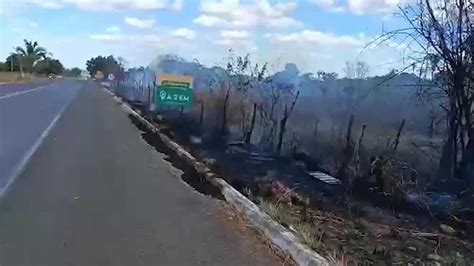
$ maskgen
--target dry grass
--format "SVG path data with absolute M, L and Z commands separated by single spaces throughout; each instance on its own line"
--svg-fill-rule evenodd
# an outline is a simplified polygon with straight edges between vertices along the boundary
M 0 83 L 15 82 L 23 82 L 32 80 L 34 78 L 32 75 L 28 74 L 25 73 L 23 78 L 19 72 L 0 72 Z
M 300 239 L 301 242 L 306 245 L 312 249 L 316 251 L 323 251 L 325 250 L 323 242 L 322 242 L 324 234 L 324 231 L 319 230 L 314 226 L 311 225 L 307 223 L 301 223 L 295 225 L 294 228 L 296 232 L 296 234 Z
M 292 210 L 287 206 L 282 205 L 284 204 L 279 204 L 266 201 L 265 201 L 260 204 L 260 208 L 262 208 L 268 215 L 278 222 L 284 226 L 288 227 L 296 223 L 298 219 L 297 218 Z
M 284 188 L 277 182 L 265 182 L 263 187 L 259 187 L 260 192 L 253 191 L 249 188 L 244 188 L 242 192 L 254 201 L 273 219 L 289 229 L 293 229 L 302 243 L 322 254 L 326 254 L 332 265 L 353 265 L 359 263 L 364 264 L 388 260 L 405 263 L 423 258 L 430 253 L 433 246 L 431 242 L 418 239 L 408 235 L 404 237 L 412 241 L 412 245 L 418 250 L 416 255 L 405 251 L 406 246 L 405 241 L 392 236 L 385 230 L 379 230 L 382 225 L 375 227 L 364 219 L 359 219 L 349 222 L 342 222 L 331 215 L 327 218 L 327 213 L 314 212 L 310 217 L 313 221 L 325 219 L 318 224 L 306 223 L 307 219 L 302 219 L 302 207 L 294 204 L 291 196 L 294 189 Z M 312 132 L 309 127 L 307 135 L 301 134 L 300 138 L 306 138 L 303 147 L 314 149 L 310 154 L 321 160 L 323 164 L 330 159 L 338 160 L 338 154 L 341 149 L 339 132 L 329 132 L 321 130 L 317 136 L 317 141 L 312 136 Z M 219 91 L 212 94 L 207 92 L 199 95 L 205 102 L 204 124 L 209 128 L 210 125 L 219 125 L 221 115 L 223 96 Z M 389 194 L 394 195 L 399 199 L 403 200 L 405 194 L 396 181 L 400 181 L 404 175 L 400 174 L 398 164 L 394 163 L 383 166 L 383 178 L 388 180 L 387 185 L 384 190 Z M 361 167 L 362 172 L 369 172 L 370 165 L 369 155 L 374 155 L 382 154 L 385 149 L 384 142 L 386 138 L 381 138 L 379 153 L 371 141 L 366 141 L 368 147 L 363 148 L 361 164 L 364 163 L 364 167 Z M 237 97 L 230 97 L 228 111 L 228 118 L 229 126 L 237 127 L 239 119 L 239 107 L 236 101 Z M 452 255 L 447 259 L 462 265 L 466 259 L 457 255 Z M 401 142 L 397 155 L 407 161 L 413 161 L 401 152 L 403 147 Z M 450 249 L 455 249 L 459 246 L 451 246 L 447 244 Z M 372 140 L 368 134 L 367 140 Z M 294 120 L 299 119 L 294 115 Z M 256 127 L 260 127 L 257 121 Z M 324 230 L 324 234 L 319 232 Z
M 269 252 L 269 254 L 277 257 L 281 262 L 281 266 L 295 266 L 296 264 L 289 254 L 286 254 L 277 247 L 272 244 L 269 239 L 265 237 L 263 232 L 260 231 L 256 228 L 251 226 L 244 214 L 238 211 L 227 203 L 223 203 L 222 205 L 224 213 L 223 214 L 233 221 L 233 223 L 236 227 L 235 229 L 239 231 L 242 235 L 247 235 L 254 238 L 254 240 L 262 244 L 268 248 L 267 250 L 262 250 L 262 252 Z
M 327 253 L 326 259 L 329 261 L 330 265 L 337 266 L 348 266 L 349 264 L 349 259 L 343 254 L 339 256 L 335 253 L 337 252 Z

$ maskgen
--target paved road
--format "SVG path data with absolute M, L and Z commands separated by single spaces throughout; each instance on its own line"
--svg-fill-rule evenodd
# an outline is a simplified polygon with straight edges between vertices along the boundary
M 70 265 L 104 266 L 137 265 L 279 265 L 279 261 L 268 253 L 267 249 L 245 230 L 234 230 L 236 224 L 228 221 L 221 202 L 197 192 L 180 181 L 180 170 L 163 160 L 166 156 L 142 141 L 138 130 L 110 96 L 92 83 L 88 83 L 79 90 L 76 97 L 63 114 L 6 195 L 0 202 L 0 265 L 5 266 L 37 265 L 41 266 Z
M 33 88 L 52 83 L 54 81 L 52 81 L 48 79 L 39 79 L 35 81 L 30 83 L 0 83 L 0 97 L 4 96 L 4 95 L 13 93 L 23 91 L 29 90 Z
M 26 159 L 33 149 L 44 132 L 55 118 L 74 97 L 78 88 L 83 84 L 78 81 L 67 80 L 65 81 L 59 81 L 53 84 L 49 84 L 42 81 L 33 83 L 17 84 L 4 84 L 0 86 L 0 197 L 4 192 L 8 185 L 18 173 Z

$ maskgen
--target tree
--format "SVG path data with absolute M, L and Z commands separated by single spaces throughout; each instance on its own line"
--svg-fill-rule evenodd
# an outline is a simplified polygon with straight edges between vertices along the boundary
M 408 25 L 406 28 L 387 33 L 381 36 L 380 41 L 400 36 L 409 40 L 408 44 L 413 44 L 409 48 L 416 51 L 413 56 L 420 55 L 413 59 L 413 63 L 408 66 L 416 69 L 425 77 L 437 77 L 438 81 L 437 86 L 420 86 L 419 94 L 420 98 L 426 101 L 435 101 L 440 104 L 445 111 L 447 128 L 446 137 L 443 147 L 437 176 L 441 179 L 448 179 L 458 176 L 470 182 L 474 187 L 474 140 L 473 105 L 474 95 L 473 84 L 474 80 L 473 57 L 473 20 L 472 15 L 474 4 L 468 0 L 443 0 L 436 4 L 429 0 L 417 0 L 417 3 L 400 10 Z
M 280 120 L 280 126 L 277 145 L 276 148 L 276 152 L 277 154 L 281 154 L 282 145 L 283 141 L 283 138 L 286 132 L 286 128 L 288 120 L 290 116 L 293 111 L 300 94 L 300 91 L 297 91 L 290 105 L 286 101 L 284 104 L 284 108 L 282 116 Z M 287 96 L 292 97 L 293 97 L 294 91 L 290 91 Z
M 75 67 L 69 70 L 69 75 L 72 77 L 78 77 L 82 74 L 82 70 L 79 68 Z
M 7 63 L 1 62 L 0 63 L 0 71 L 4 72 L 5 71 L 9 71 L 9 67 L 5 64 Z
M 271 76 L 264 81 L 266 82 L 262 85 L 260 89 L 260 98 L 261 98 L 259 106 L 260 119 L 263 133 L 261 139 L 261 143 L 264 143 L 273 150 L 274 142 L 274 138 L 277 131 L 278 120 L 277 117 L 277 110 L 280 105 L 280 101 L 283 96 L 283 91 L 277 88 L 277 87 L 272 81 Z
M 321 84 L 320 84 L 319 88 L 320 88 L 322 94 L 326 96 L 329 90 L 329 89 L 328 85 L 332 85 L 337 78 L 338 78 L 338 74 L 334 72 L 330 72 L 330 73 L 319 70 L 316 75 L 317 75 L 317 80 L 319 80 Z
M 77 77 L 81 76 L 82 72 L 83 71 L 79 68 L 75 67 L 71 69 L 64 69 L 63 74 L 64 76 L 73 77 Z
M 25 47 L 21 47 L 19 46 L 15 48 L 16 53 L 20 56 L 19 59 L 21 67 L 20 66 L 20 71 L 22 71 L 22 68 L 26 69 L 27 71 L 31 73 L 36 62 L 42 58 L 45 59 L 49 54 L 45 48 L 39 46 L 37 42 L 35 41 L 36 42 L 29 41 L 25 39 L 24 41 Z
M 6 58 L 5 63 L 5 67 L 6 67 L 5 71 L 15 72 L 16 71 L 20 71 L 20 57 L 19 55 L 15 53 L 12 53 Z
M 44 74 L 46 75 L 53 74 L 57 75 L 62 73 L 64 70 L 64 68 L 62 64 L 59 60 L 50 58 L 46 58 L 37 62 L 34 67 L 34 71 L 38 74 Z
M 355 78 L 355 67 L 353 62 L 347 61 L 346 60 L 345 65 L 343 70 L 346 76 L 346 78 L 351 79 Z
M 343 88 L 343 91 L 346 97 L 346 102 L 345 100 L 346 107 L 346 111 L 347 115 L 354 112 L 355 107 L 356 108 L 354 99 L 362 90 L 362 86 L 363 81 L 367 76 L 369 69 L 368 64 L 364 62 L 356 60 L 357 61 L 346 61 L 344 71 L 348 80 L 348 85 Z
M 256 118 L 257 104 L 250 99 L 249 94 L 252 93 L 251 89 L 259 86 L 265 75 L 267 67 L 266 63 L 260 67 L 258 64 L 252 65 L 249 54 L 242 56 L 236 56 L 231 49 L 227 64 L 227 71 L 234 87 L 239 101 L 240 125 L 243 137 L 245 143 L 250 143 L 255 125 Z M 251 105 L 254 109 L 249 109 Z
M 367 76 L 369 72 L 369 66 L 366 62 L 360 61 L 356 61 L 355 66 L 355 70 L 356 78 L 361 79 L 365 79 Z
M 114 74 L 115 76 L 119 76 L 123 75 L 124 71 L 124 69 L 122 65 L 111 55 L 106 57 L 102 56 L 98 56 L 94 58 L 89 59 L 86 63 L 86 68 L 90 75 L 94 77 L 97 72 L 97 71 L 101 71 L 104 75 L 105 77 L 109 75 L 110 74 Z

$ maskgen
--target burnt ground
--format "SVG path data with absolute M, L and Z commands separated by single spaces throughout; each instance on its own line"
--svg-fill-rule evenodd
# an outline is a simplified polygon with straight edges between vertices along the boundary
M 396 206 L 385 196 L 368 190 L 367 184 L 357 184 L 353 199 L 348 203 L 344 199 L 344 190 L 342 185 L 330 185 L 310 176 L 307 171 L 328 172 L 316 164 L 304 167 L 297 160 L 277 156 L 261 151 L 254 146 L 236 142 L 226 146 L 215 134 L 200 138 L 192 137 L 200 135 L 199 128 L 193 120 L 188 120 L 179 113 L 179 119 L 151 119 L 163 132 L 188 149 L 194 156 L 207 163 L 207 165 L 236 188 L 259 204 L 264 196 L 266 201 L 281 203 L 281 197 L 268 197 L 262 190 L 262 184 L 277 182 L 277 185 L 286 187 L 288 193 L 294 193 L 308 201 L 310 208 L 290 204 L 286 206 L 296 222 L 302 221 L 312 226 L 320 236 L 319 240 L 320 244 L 313 248 L 323 254 L 344 254 L 346 261 L 361 264 L 402 264 L 411 263 L 417 265 L 437 262 L 454 265 L 469 265 L 474 259 L 474 250 L 472 246 L 471 230 L 472 224 L 464 224 L 453 222 L 452 217 L 438 217 L 418 206 L 407 204 Z M 440 223 L 451 224 L 455 232 L 446 232 L 440 229 Z M 290 224 L 285 225 L 293 230 Z

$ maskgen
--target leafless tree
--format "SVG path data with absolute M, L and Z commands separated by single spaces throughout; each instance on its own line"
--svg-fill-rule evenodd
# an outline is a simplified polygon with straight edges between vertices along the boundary
M 420 86 L 419 96 L 424 100 L 437 101 L 445 111 L 446 127 L 447 131 L 439 165 L 438 178 L 449 179 L 457 175 L 474 185 L 474 146 L 473 103 L 474 95 L 473 84 L 474 80 L 473 59 L 474 42 L 473 31 L 473 2 L 469 0 L 417 0 L 417 3 L 400 9 L 402 16 L 407 23 L 407 27 L 383 34 L 377 41 L 400 38 L 408 45 L 411 62 L 409 66 L 415 68 L 424 78 L 430 78 L 435 81 L 437 86 Z
M 245 143 L 250 143 L 254 128 L 256 112 L 256 103 L 254 95 L 252 95 L 253 89 L 258 87 L 266 74 L 267 63 L 263 64 L 261 67 L 257 64 L 253 65 L 250 59 L 250 55 L 240 56 L 235 55 L 233 51 L 230 49 L 227 65 L 227 70 L 235 90 L 235 94 L 238 98 L 238 102 L 240 117 L 240 127 Z M 253 105 L 254 109 L 249 108 Z
M 276 153 L 280 155 L 283 141 L 284 134 L 285 135 L 287 123 L 290 116 L 293 111 L 300 94 L 300 91 L 297 91 L 295 95 L 294 92 L 289 92 L 286 97 L 294 97 L 290 105 L 287 101 L 284 104 L 284 108 L 282 116 L 280 120 L 278 140 L 276 148 Z
M 405 125 L 405 121 L 407 120 L 403 119 L 398 129 L 397 134 L 395 140 L 393 144 L 393 150 L 396 151 L 399 145 L 402 132 Z
M 345 73 L 347 78 L 352 79 L 362 79 L 366 78 L 369 72 L 369 67 L 367 63 L 366 62 L 355 60 L 357 61 L 346 61 L 344 69 L 344 73 Z
M 283 91 L 279 89 L 275 85 L 271 80 L 267 80 L 264 85 L 260 89 L 260 103 L 258 106 L 263 133 L 262 136 L 261 143 L 273 147 L 274 142 L 274 138 L 277 131 L 278 120 L 277 116 L 277 112 L 281 99 L 283 95 Z

